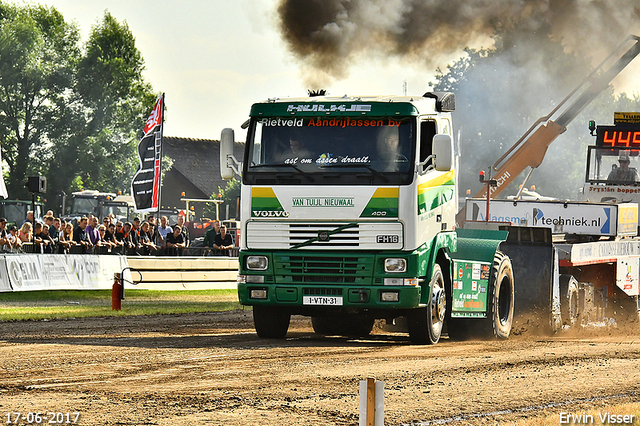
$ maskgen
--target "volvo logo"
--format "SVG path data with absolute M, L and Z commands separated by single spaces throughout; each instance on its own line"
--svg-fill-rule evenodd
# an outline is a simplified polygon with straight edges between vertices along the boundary
M 324 230 L 326 231 L 319 231 L 318 234 L 318 240 L 324 242 L 328 241 L 330 240 L 330 236 L 328 231 Z
M 289 217 L 289 212 L 284 211 L 262 210 L 252 210 L 252 216 L 255 217 Z

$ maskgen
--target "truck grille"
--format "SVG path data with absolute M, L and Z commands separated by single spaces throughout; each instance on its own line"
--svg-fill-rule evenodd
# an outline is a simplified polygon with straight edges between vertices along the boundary
M 358 223 L 340 222 L 305 222 L 261 221 L 249 221 L 247 224 L 246 235 L 247 249 L 270 249 L 333 250 L 343 248 L 349 250 L 401 250 L 404 244 L 403 225 L 399 222 L 362 222 Z
M 277 281 L 283 283 L 326 284 L 366 284 L 371 282 L 371 274 L 373 270 L 373 255 L 352 256 L 288 255 L 275 255 L 275 272 Z
M 317 288 L 303 288 L 303 295 L 308 296 L 342 296 L 342 288 Z

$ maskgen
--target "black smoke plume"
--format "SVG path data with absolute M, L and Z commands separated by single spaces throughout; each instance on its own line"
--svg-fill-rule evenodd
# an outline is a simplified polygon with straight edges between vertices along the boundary
M 635 0 L 360 0 L 281 0 L 278 9 L 279 23 L 282 34 L 292 53 L 302 62 L 308 83 L 327 84 L 332 79 L 341 79 L 347 76 L 351 62 L 365 55 L 375 58 L 394 58 L 416 62 L 430 68 L 446 65 L 443 61 L 467 47 L 491 47 L 497 36 L 507 43 L 511 36 L 521 39 L 524 34 L 549 37 L 561 42 L 568 53 L 589 51 L 592 56 L 601 57 L 626 36 L 640 29 L 640 2 Z

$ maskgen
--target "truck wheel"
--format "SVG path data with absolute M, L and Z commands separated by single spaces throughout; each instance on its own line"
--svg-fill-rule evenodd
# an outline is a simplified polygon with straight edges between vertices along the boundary
M 439 264 L 435 264 L 430 284 L 430 298 L 427 308 L 420 308 L 411 310 L 407 315 L 407 324 L 411 341 L 416 344 L 436 344 L 440 339 L 446 314 L 447 300 L 445 283 L 441 268 Z
M 361 316 L 337 316 L 331 317 L 329 316 L 311 317 L 314 332 L 317 334 L 324 335 L 338 335 L 352 337 L 364 337 L 370 334 L 375 320 L 373 317 Z
M 504 339 L 508 338 L 512 327 L 514 307 L 514 282 L 512 266 L 510 259 L 504 253 L 497 251 L 494 256 L 492 272 L 492 290 L 490 302 L 490 318 L 494 336 L 499 339 Z
M 276 338 L 280 339 L 285 337 L 287 333 L 290 321 L 290 314 L 282 309 L 268 306 L 254 306 L 253 311 L 254 327 L 259 337 L 264 338 Z
M 574 276 L 567 274 L 560 275 L 560 302 L 562 323 L 571 327 L 575 326 L 578 321 L 579 313 L 579 294 L 578 283 Z

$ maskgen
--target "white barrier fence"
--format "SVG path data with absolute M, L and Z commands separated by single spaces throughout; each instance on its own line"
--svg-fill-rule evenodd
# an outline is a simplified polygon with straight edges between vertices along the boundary
M 128 265 L 127 258 L 123 256 L 78 254 L 72 255 L 39 254 L 35 255 L 24 254 L 16 255 L 8 254 L 0 256 L 0 292 L 47 290 L 84 290 L 109 289 L 113 286 L 114 273 L 123 271 Z

